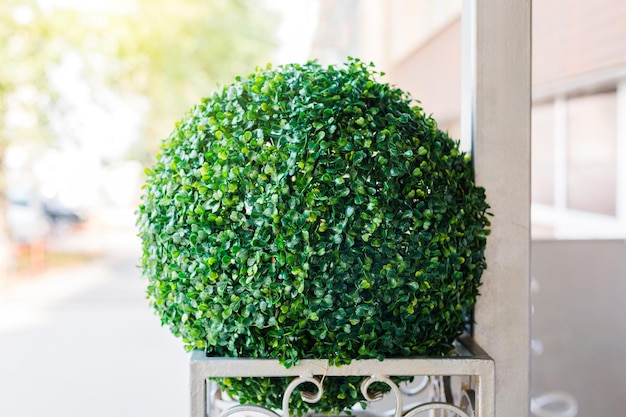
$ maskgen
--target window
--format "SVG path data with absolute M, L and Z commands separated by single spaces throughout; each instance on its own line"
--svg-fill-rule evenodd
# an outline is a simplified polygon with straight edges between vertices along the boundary
M 567 206 L 572 209 L 614 216 L 616 215 L 617 136 L 616 101 L 616 96 L 614 92 L 568 99 L 567 114 Z

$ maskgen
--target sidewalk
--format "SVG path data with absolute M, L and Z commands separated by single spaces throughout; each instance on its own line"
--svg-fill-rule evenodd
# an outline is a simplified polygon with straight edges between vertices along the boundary
M 109 232 L 78 236 L 80 244 L 75 247 L 89 247 L 88 242 L 102 250 L 98 259 L 69 268 L 51 270 L 34 277 L 27 277 L 0 290 L 0 417 L 183 417 L 188 416 L 188 354 L 182 349 L 182 343 L 171 335 L 168 329 L 161 327 L 158 319 L 147 305 L 144 282 L 136 266 L 139 261 L 139 243 L 132 228 L 126 227 Z

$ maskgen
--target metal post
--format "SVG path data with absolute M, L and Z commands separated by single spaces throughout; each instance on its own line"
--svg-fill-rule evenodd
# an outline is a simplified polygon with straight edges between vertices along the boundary
M 190 415 L 196 417 L 206 417 L 207 401 L 207 381 L 205 375 L 196 371 L 197 364 L 192 359 L 190 366 Z M 197 355 L 199 353 L 193 352 Z
M 488 263 L 475 312 L 475 338 L 494 359 L 496 368 L 496 417 L 516 417 L 529 415 L 530 312 L 529 293 L 530 259 L 530 114 L 531 92 L 531 0 L 464 0 L 463 16 L 464 80 L 463 134 L 472 138 L 477 183 L 487 189 L 487 197 L 494 215 L 486 254 Z

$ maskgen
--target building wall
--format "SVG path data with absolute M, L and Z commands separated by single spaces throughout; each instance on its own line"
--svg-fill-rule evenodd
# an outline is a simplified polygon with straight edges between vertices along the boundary
M 367 61 L 374 61 L 380 69 L 388 71 L 431 38 L 433 33 L 446 26 L 459 15 L 461 8 L 461 2 L 457 0 L 358 0 L 358 6 L 351 11 L 358 16 L 358 24 L 356 44 L 359 57 Z M 325 2 L 331 0 L 321 0 Z
M 626 204 L 626 131 L 623 127 L 626 116 L 626 106 L 622 98 L 626 93 L 626 2 L 619 0 L 549 0 L 534 3 L 533 22 L 533 95 L 535 103 L 533 110 L 533 191 L 535 237 L 594 238 L 614 238 L 626 236 L 626 213 L 623 208 Z
M 626 2 L 622 0 L 541 0 L 533 3 L 533 88 L 542 90 L 551 84 L 563 85 L 564 81 L 587 75 L 587 89 L 570 86 L 569 91 L 558 92 L 569 94 L 576 90 L 576 94 L 592 92 L 599 89 L 610 89 L 610 84 L 616 85 L 613 79 L 609 84 L 595 85 L 590 74 L 612 70 L 621 77 L 620 69 L 626 67 Z M 385 26 L 395 26 L 407 28 L 405 21 L 414 20 L 417 34 L 412 38 L 407 35 L 388 37 L 388 49 L 403 52 L 390 55 L 386 64 L 392 81 L 411 91 L 426 102 L 432 102 L 435 110 L 442 113 L 444 120 L 451 114 L 459 114 L 458 91 L 451 92 L 447 89 L 450 84 L 460 86 L 460 10 L 450 9 L 447 19 L 442 20 L 446 24 L 432 25 L 429 38 L 425 36 L 418 24 L 420 18 L 419 11 L 406 9 L 403 20 L 398 23 L 391 18 L 398 15 L 398 6 L 394 6 L 395 2 L 388 2 L 386 12 L 378 11 L 376 17 L 382 16 L 392 21 Z M 404 40 L 411 48 L 396 45 Z M 370 31 L 369 38 L 377 36 Z M 386 36 L 378 34 L 380 40 Z
M 626 0 L 543 0 L 533 2 L 533 69 L 532 166 L 533 236 L 539 238 L 626 238 Z M 323 11 L 315 56 L 323 63 L 339 63 L 349 54 L 373 62 L 379 70 L 385 71 L 390 82 L 408 91 L 451 137 L 460 139 L 461 73 L 461 25 L 460 0 L 320 0 Z
M 583 241 L 566 241 L 548 240 L 532 242 L 532 274 L 535 282 L 532 302 L 534 309 L 532 332 L 537 354 L 533 359 L 531 376 L 533 398 L 554 392 L 565 392 L 577 398 L 580 417 L 605 416 L 624 416 L 623 396 L 626 389 L 626 361 L 622 358 L 626 340 L 626 309 L 623 302 L 623 295 L 626 290 L 626 245 L 623 240 Z
M 626 237 L 626 102 L 626 0 L 544 0 L 533 3 L 533 72 L 532 171 L 533 237 L 588 238 L 607 238 Z M 461 19 L 458 13 L 446 25 L 436 27 L 431 37 L 418 44 L 401 59 L 390 58 L 388 71 L 392 82 L 409 91 L 452 137 L 459 137 L 461 61 Z M 393 16 L 394 3 L 390 2 L 386 16 Z
M 439 30 L 436 36 L 423 43 L 416 49 L 389 69 L 390 80 L 402 88 L 410 91 L 415 99 L 419 100 L 427 113 L 432 113 L 441 125 L 455 124 L 459 118 L 461 97 L 461 26 L 458 18 Z
M 533 2 L 533 85 L 539 86 L 569 78 L 626 64 L 626 2 L 622 0 L 543 0 Z

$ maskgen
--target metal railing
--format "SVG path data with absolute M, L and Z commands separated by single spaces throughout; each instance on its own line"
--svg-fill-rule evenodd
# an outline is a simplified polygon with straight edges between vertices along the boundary
M 363 413 L 399 417 L 413 417 L 428 412 L 430 416 L 493 417 L 495 397 L 495 371 L 493 359 L 470 338 L 461 338 L 455 345 L 455 354 L 440 358 L 392 358 L 381 361 L 375 359 L 355 360 L 347 365 L 329 366 L 327 360 L 314 360 L 304 359 L 296 366 L 286 368 L 274 359 L 226 358 L 207 357 L 203 351 L 193 351 L 190 365 L 191 417 L 226 417 L 239 412 L 252 413 L 273 417 L 290 417 L 289 400 L 295 388 L 302 383 L 308 382 L 316 385 L 317 393 L 302 393 L 302 398 L 311 404 L 320 400 L 324 394 L 323 381 L 333 377 L 346 376 L 362 376 L 361 392 L 369 408 Z M 283 395 L 283 410 L 274 410 L 255 405 L 240 404 L 220 399 L 218 386 L 209 378 L 224 378 L 229 377 L 293 377 Z M 381 382 L 389 386 L 391 390 L 384 402 L 393 404 L 389 410 L 382 409 L 373 404 L 383 396 L 368 389 L 373 382 Z M 396 376 L 423 377 L 420 384 L 411 388 L 397 385 L 391 378 Z M 355 410 L 352 415 L 360 415 Z

